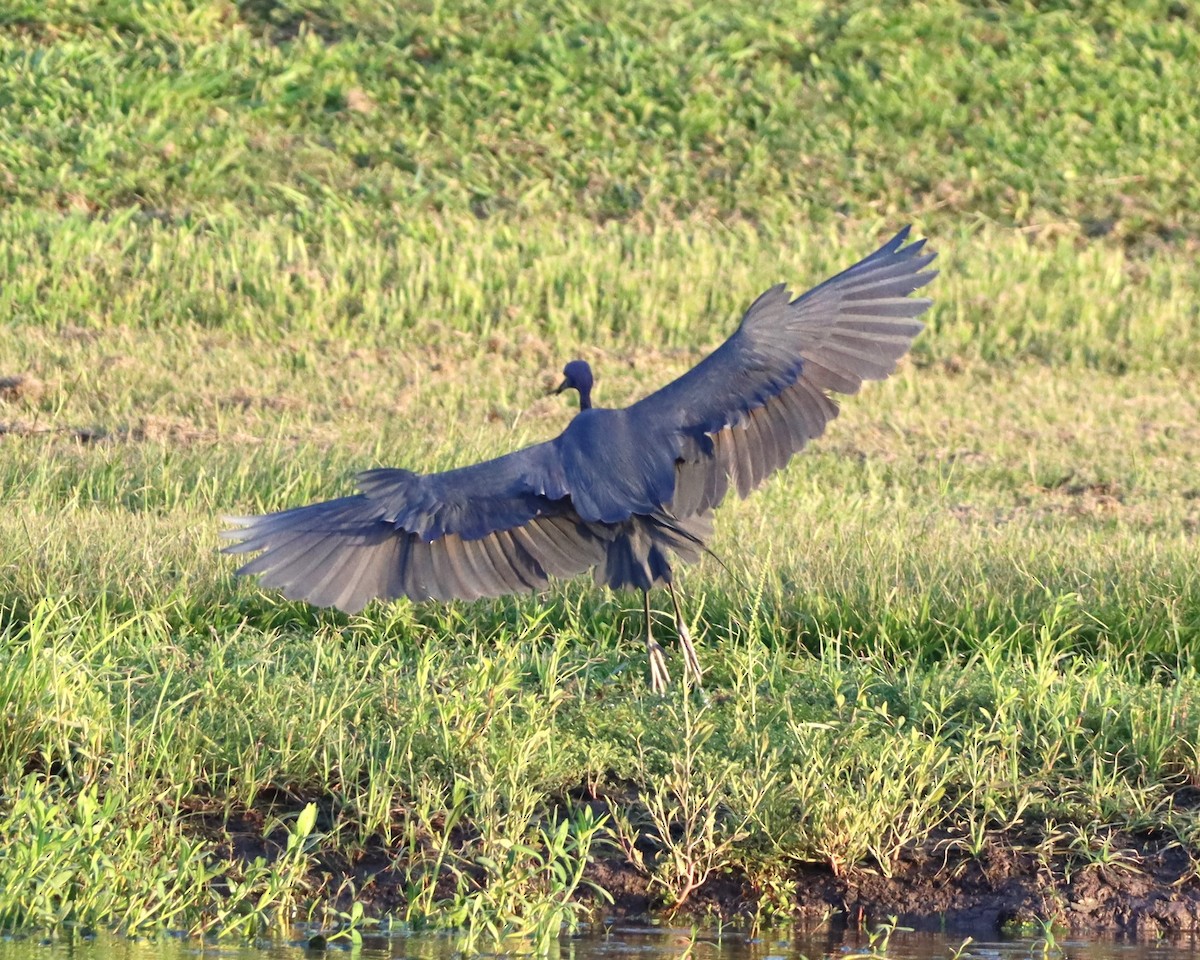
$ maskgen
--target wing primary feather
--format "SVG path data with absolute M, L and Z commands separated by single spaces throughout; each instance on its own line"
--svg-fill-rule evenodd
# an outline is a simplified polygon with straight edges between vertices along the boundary
M 762 408 L 762 424 L 760 430 L 768 444 L 769 458 L 767 464 L 768 476 L 781 468 L 786 464 L 792 453 L 788 428 L 780 404 L 774 399 Z
M 503 583 L 507 592 L 522 592 L 525 586 L 512 567 L 500 544 L 498 534 L 492 534 L 475 542 L 482 544 L 490 562 L 497 575 Z
M 410 549 L 410 559 L 406 579 L 406 591 L 411 598 L 417 600 L 431 599 L 433 595 L 431 588 L 434 578 L 433 562 L 429 543 L 422 538 L 415 538 Z
M 547 528 L 563 545 L 564 552 L 586 566 L 592 566 L 601 562 L 604 556 L 603 537 L 598 535 L 594 530 L 571 516 L 546 517 L 543 521 Z
M 323 567 L 320 576 L 311 586 L 304 597 L 319 606 L 333 606 L 335 600 L 341 592 L 340 583 L 344 569 L 350 565 L 353 557 L 353 552 L 340 548 Z
M 767 443 L 762 430 L 762 424 L 760 412 L 762 408 L 760 407 L 751 411 L 747 418 L 744 434 L 744 438 L 751 465 L 751 481 L 750 485 L 752 489 L 758 486 L 768 471 Z
M 523 549 L 514 537 L 514 530 L 507 530 L 497 532 L 497 538 L 505 555 L 509 560 L 513 570 L 525 589 L 533 589 L 541 585 L 546 579 L 546 575 L 540 564 Z
M 920 272 L 936 258 L 936 254 L 931 253 L 910 258 L 896 259 L 889 262 L 872 264 L 856 275 L 852 281 L 847 277 L 847 298 L 852 293 L 868 290 L 894 280 L 900 279 L 916 284 L 910 289 L 916 289 L 925 285 L 937 276 L 937 271 Z
M 553 576 L 564 577 L 572 576 L 582 571 L 588 564 L 579 562 L 581 558 L 575 557 L 556 542 L 546 525 L 536 521 L 523 527 L 514 528 L 511 532 L 525 550 L 539 562 L 546 572 Z
M 574 528 L 574 523 L 565 518 L 547 518 L 535 522 L 534 526 L 537 526 L 562 557 L 587 565 L 586 561 L 596 562 L 598 556 L 596 550 L 582 550 L 586 543 Z M 571 523 L 572 529 L 568 530 L 564 524 Z
M 926 311 L 933 301 L 922 297 L 895 297 L 875 299 L 851 301 L 852 308 L 845 311 L 845 316 L 887 317 L 892 318 L 913 318 Z
M 415 538 L 412 534 L 397 531 L 395 556 L 387 572 L 387 579 L 383 595 L 389 598 L 397 598 L 403 596 L 408 596 L 405 589 L 405 583 L 408 566 L 410 562 L 412 544 Z
M 738 427 L 734 428 L 730 431 L 730 436 L 733 441 L 737 464 L 737 487 L 739 495 L 743 499 L 748 496 L 754 486 L 754 469 L 747 440 L 746 429 L 744 423 Z
M 818 357 L 807 358 L 803 380 L 822 390 L 831 390 L 839 393 L 848 394 L 856 393 L 861 386 L 861 380 L 840 369 L 826 353 Z
M 460 590 L 460 598 L 466 600 L 476 600 L 481 594 L 480 587 L 466 561 L 465 549 L 461 540 L 456 534 L 449 534 L 442 541 L 448 562 L 459 584 Z
M 760 409 L 760 434 L 764 440 L 766 456 L 765 462 L 766 470 L 763 480 L 782 466 L 791 454 L 779 424 L 781 417 L 778 402 L 773 398 Z
M 462 541 L 467 563 L 474 572 L 483 589 L 484 594 L 490 596 L 498 596 L 506 592 L 507 586 L 504 580 L 499 574 L 488 556 L 486 547 L 481 540 Z
M 869 302 L 878 298 L 904 296 L 927 285 L 937 274 L 932 273 L 921 275 L 914 275 L 885 276 L 873 279 L 868 283 L 861 283 L 845 293 L 844 300 L 849 303 Z
M 261 572 L 261 580 L 265 585 L 302 591 L 299 597 L 303 597 L 303 591 L 312 591 L 311 576 L 333 557 L 338 548 L 336 538 L 314 534 L 314 542 L 302 552 L 296 553 L 292 557 L 282 556 L 275 556 L 276 563 L 268 566 Z M 270 558 L 273 551 L 268 547 L 266 556 Z
M 523 527 L 517 527 L 506 532 L 512 540 L 515 548 L 520 551 L 523 565 L 527 558 L 534 558 L 543 571 L 551 575 L 557 575 L 557 571 L 561 568 L 553 548 L 548 546 L 536 536 L 534 524 Z
M 818 389 L 806 380 L 800 379 L 795 386 L 795 394 L 798 407 L 804 419 L 805 430 L 810 440 L 820 437 L 823 433 L 828 422 L 837 416 L 837 407 Z
M 799 449 L 814 438 L 813 426 L 805 409 L 800 391 L 794 386 L 781 394 L 779 400 L 787 412 L 788 421 L 792 426 L 793 435 L 796 439 L 796 448 Z
M 431 592 L 434 599 L 447 600 L 459 598 L 463 592 L 463 587 L 451 562 L 446 546 L 446 538 L 442 537 L 429 543 L 430 560 L 433 573 Z
M 334 586 L 341 588 L 332 601 L 332 605 L 350 614 L 358 613 L 372 597 L 370 580 L 374 578 L 375 564 L 378 560 L 380 543 L 367 546 L 360 546 L 356 551 L 347 550 L 348 557 L 344 573 L 339 583 Z
M 398 597 L 400 592 L 393 590 L 392 586 L 401 556 L 405 546 L 405 538 L 403 534 L 397 531 L 394 536 L 387 541 L 378 560 L 376 568 L 377 578 L 372 588 L 375 597 L 384 600 Z
M 793 402 L 793 391 L 789 389 L 781 393 L 774 402 L 778 413 L 778 421 L 790 456 L 800 451 L 806 443 L 808 439 L 803 426 L 803 421 L 798 415 Z

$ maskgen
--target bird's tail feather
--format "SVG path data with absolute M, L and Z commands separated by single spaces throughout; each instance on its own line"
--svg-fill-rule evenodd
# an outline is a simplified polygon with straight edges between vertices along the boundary
M 605 561 L 594 569 L 596 583 L 616 589 L 634 588 L 648 590 L 657 585 L 671 582 L 671 553 L 686 562 L 695 562 L 707 548 L 704 542 L 713 532 L 712 513 L 706 512 L 685 518 L 674 518 L 664 514 L 636 515 L 617 525 L 602 526 L 595 532 L 606 540 Z

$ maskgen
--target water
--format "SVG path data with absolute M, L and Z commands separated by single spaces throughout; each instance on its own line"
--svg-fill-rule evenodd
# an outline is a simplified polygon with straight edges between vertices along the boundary
M 1200 956 L 1200 939 L 1153 942 L 1065 939 L 1050 942 L 1035 937 L 1001 939 L 992 934 L 980 934 L 964 946 L 967 934 L 893 933 L 884 950 L 877 940 L 873 947 L 865 932 L 834 930 L 749 937 L 743 933 L 693 933 L 688 929 L 614 926 L 604 935 L 593 934 L 562 940 L 549 960 L 808 960 L 847 960 L 864 956 L 888 960 L 1140 960 L 1194 960 Z M 0 938 L 0 960 L 234 960 L 338 960 L 343 957 L 359 960 L 459 960 L 453 935 L 419 935 L 365 938 L 361 948 L 332 944 L 324 951 L 309 949 L 303 939 L 251 946 L 172 939 L 130 940 L 110 936 L 48 942 L 33 938 Z M 520 943 L 512 953 L 482 954 L 483 958 L 518 954 Z

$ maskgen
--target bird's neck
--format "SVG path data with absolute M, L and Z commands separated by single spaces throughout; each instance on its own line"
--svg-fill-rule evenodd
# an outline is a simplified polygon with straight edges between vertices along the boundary
M 592 405 L 590 395 L 590 388 L 579 390 L 580 402 L 580 411 L 591 409 Z

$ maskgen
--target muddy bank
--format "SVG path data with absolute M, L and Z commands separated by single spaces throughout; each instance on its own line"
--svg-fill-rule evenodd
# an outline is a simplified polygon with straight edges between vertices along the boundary
M 1076 934 L 1118 934 L 1151 938 L 1200 930 L 1200 890 L 1190 858 L 1179 846 L 1130 840 L 1128 849 L 1137 852 L 1139 866 L 1110 869 L 1094 866 L 1082 869 L 1061 856 L 1048 860 L 1002 841 L 994 842 L 982 857 L 947 851 L 945 843 L 933 843 L 904 852 L 887 877 L 877 870 L 858 868 L 837 876 L 824 865 L 802 865 L 796 869 L 795 912 L 807 918 L 820 918 L 832 910 L 840 911 L 847 922 L 873 924 L 895 915 L 903 925 L 921 930 L 966 929 L 1017 930 L 1047 921 Z
M 974 857 L 948 847 L 954 838 L 948 837 L 904 852 L 886 877 L 880 870 L 858 867 L 837 875 L 824 864 L 798 864 L 790 878 L 796 884 L 792 907 L 795 918 L 814 922 L 835 914 L 842 923 L 870 926 L 896 916 L 902 925 L 921 930 L 973 930 L 1016 931 L 1048 921 L 1077 935 L 1102 934 L 1153 938 L 1200 931 L 1200 886 L 1188 854 L 1177 845 L 1123 837 L 1137 864 L 1110 868 L 1072 864 L 1063 857 L 1047 859 L 1000 840 L 992 843 L 982 857 Z M 644 878 L 629 864 L 607 859 L 593 864 L 589 875 L 615 897 L 615 911 L 629 917 L 654 915 L 661 908 L 651 896 Z M 703 886 L 688 904 L 689 911 L 729 918 L 754 915 L 761 898 L 740 876 L 726 876 Z
M 993 836 L 978 857 L 965 852 L 960 837 L 946 833 L 903 851 L 886 876 L 882 870 L 860 865 L 837 873 L 824 864 L 796 864 L 787 878 L 788 904 L 784 911 L 776 893 L 771 921 L 830 922 L 868 928 L 896 916 L 901 925 L 927 931 L 1035 932 L 1047 921 L 1072 934 L 1156 938 L 1200 932 L 1200 879 L 1186 850 L 1174 841 L 1119 833 L 1112 838 L 1122 857 L 1109 864 L 1081 863 L 1077 856 L 1047 855 L 1015 836 Z M 671 917 L 673 922 L 751 920 L 766 902 L 745 875 L 735 870 L 720 874 L 697 889 L 673 917 L 643 872 L 611 846 L 588 863 L 586 879 L 611 894 L 611 906 L 596 900 L 597 915 L 629 922 Z M 309 879 L 312 893 L 339 901 L 351 890 L 375 916 L 404 914 L 405 876 L 399 850 L 388 850 L 380 841 L 351 857 L 332 851 L 317 852 Z M 270 860 L 284 848 L 286 833 L 263 836 L 264 819 L 252 811 L 220 824 L 209 821 L 205 833 L 217 840 L 220 855 L 244 863 L 260 855 Z

